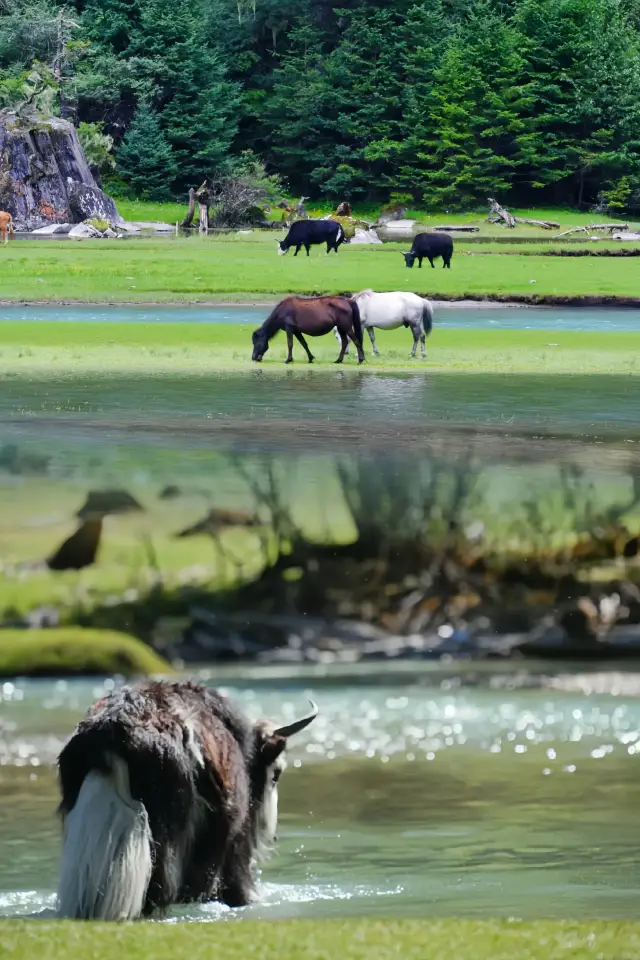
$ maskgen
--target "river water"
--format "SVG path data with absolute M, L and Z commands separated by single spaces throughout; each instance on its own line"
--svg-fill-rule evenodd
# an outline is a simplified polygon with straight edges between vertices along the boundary
M 612 692 L 595 694 L 519 686 L 517 678 L 469 682 L 412 668 L 414 680 L 394 682 L 383 670 L 362 679 L 328 683 L 301 674 L 254 683 L 227 674 L 221 685 L 252 716 L 290 717 L 304 710 L 309 695 L 319 703 L 320 716 L 292 745 L 289 768 L 281 780 L 281 814 L 278 848 L 262 875 L 262 904 L 234 912 L 215 904 L 175 909 L 170 918 L 212 920 L 243 916 L 281 917 L 343 915 L 522 917 L 634 917 L 637 912 L 637 865 L 640 853 L 637 813 L 639 803 L 640 699 L 617 692 L 615 679 L 603 685 Z M 84 681 L 16 681 L 0 687 L 0 916 L 20 916 L 52 909 L 59 847 L 53 760 L 83 710 L 105 691 L 105 683 Z
M 435 325 L 454 328 L 535 329 L 561 332 L 584 331 L 634 332 L 640 330 L 640 310 L 632 308 L 523 307 L 499 306 L 488 304 L 458 306 L 441 302 L 436 307 Z M 17 305 L 1 305 L 0 321 L 105 322 L 183 322 L 261 324 L 270 310 L 266 305 L 230 304 L 221 306 L 103 305 Z

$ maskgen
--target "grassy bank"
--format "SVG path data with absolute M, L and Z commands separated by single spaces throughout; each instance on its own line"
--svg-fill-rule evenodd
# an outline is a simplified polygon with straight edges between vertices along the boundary
M 277 256 L 274 233 L 224 239 L 197 237 L 89 242 L 57 241 L 16 241 L 0 250 L 0 286 L 2 300 L 108 302 L 193 302 L 226 299 L 242 301 L 278 297 L 286 293 L 335 293 L 371 287 L 378 290 L 408 289 L 434 298 L 503 295 L 635 297 L 639 294 L 634 260 L 618 258 L 560 258 L 528 255 L 488 256 L 466 255 L 471 246 L 458 239 L 451 270 L 424 268 L 407 271 L 401 253 L 409 244 L 342 247 L 338 256 L 314 249 L 310 257 Z
M 251 362 L 251 326 L 247 324 L 157 323 L 60 323 L 7 321 L 0 323 L 0 363 L 4 377 L 80 375 L 94 371 L 114 373 L 121 372 L 192 374 L 256 370 L 283 372 L 287 344 L 282 334 L 275 338 L 261 366 Z M 365 338 L 366 364 L 359 369 L 353 354 L 345 359 L 342 370 L 395 371 L 406 370 L 547 373 L 640 373 L 640 333 L 616 333 L 556 332 L 528 330 L 490 330 L 438 329 L 437 323 L 428 342 L 428 359 L 408 359 L 413 337 L 405 329 L 379 333 L 377 339 L 381 357 L 375 358 Z M 323 372 L 334 371 L 338 347 L 333 335 L 312 340 L 312 350 L 318 361 L 309 367 L 298 344 L 294 348 L 295 367 Z
M 235 960 L 258 957 L 262 960 L 330 960 L 425 960 L 450 960 L 451 956 L 474 960 L 616 960 L 638 956 L 640 948 L 640 924 L 632 922 L 555 922 L 545 921 L 530 922 L 457 920 L 400 921 L 304 921 L 161 925 L 155 924 L 113 925 L 10 921 L 4 923 L 0 938 L 6 960 L 26 960 L 36 955 L 42 960 L 65 960 L 69 957 L 90 957 L 101 960 L 125 956 L 131 960 L 173 960 L 175 956 L 187 955 L 193 960 L 208 960 L 212 956 Z
M 170 665 L 147 646 L 135 638 L 117 632 L 69 627 L 56 629 L 30 630 L 0 629 L 0 677 L 35 676 L 104 675 L 120 674 L 127 676 L 167 673 L 172 671 Z

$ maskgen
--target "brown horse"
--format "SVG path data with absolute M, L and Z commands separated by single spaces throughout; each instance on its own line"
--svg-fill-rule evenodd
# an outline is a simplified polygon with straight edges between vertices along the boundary
M 335 326 L 341 341 L 341 348 L 339 356 L 335 362 L 342 363 L 349 341 L 353 341 L 357 350 L 359 364 L 365 360 L 362 342 L 362 329 L 358 304 L 346 297 L 332 296 L 309 298 L 290 296 L 281 301 L 275 308 L 260 328 L 256 329 L 252 336 L 253 347 L 252 360 L 260 363 L 269 347 L 269 342 L 275 334 L 282 330 L 286 331 L 288 347 L 287 364 L 292 362 L 293 337 L 297 339 L 306 352 L 310 364 L 314 359 L 302 334 L 314 337 L 329 334 Z
M 0 211 L 0 238 L 5 244 L 8 243 L 8 234 L 9 232 L 13 233 L 13 219 L 10 213 L 5 211 Z

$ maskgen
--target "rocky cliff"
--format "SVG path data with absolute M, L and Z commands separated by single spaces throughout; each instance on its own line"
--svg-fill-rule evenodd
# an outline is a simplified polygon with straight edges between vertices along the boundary
M 114 223 L 121 223 L 114 201 L 99 189 L 93 177 L 73 125 L 59 118 L 44 120 L 22 118 L 12 111 L 0 111 L 0 208 L 12 212 L 17 230 L 31 230 L 52 223 L 78 223 L 88 218 L 96 218 Z

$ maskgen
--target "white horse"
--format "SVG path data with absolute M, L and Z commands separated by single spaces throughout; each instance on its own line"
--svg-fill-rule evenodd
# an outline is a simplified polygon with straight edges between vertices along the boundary
M 429 301 L 413 293 L 399 291 L 378 293 L 368 289 L 355 294 L 351 299 L 359 306 L 362 329 L 369 333 L 374 355 L 379 356 L 374 337 L 374 328 L 390 330 L 403 326 L 410 328 L 414 339 L 411 357 L 415 357 L 418 342 L 420 341 L 422 357 L 426 356 L 425 342 L 432 329 L 433 321 L 433 308 Z M 335 336 L 340 339 L 337 331 L 334 327 Z

